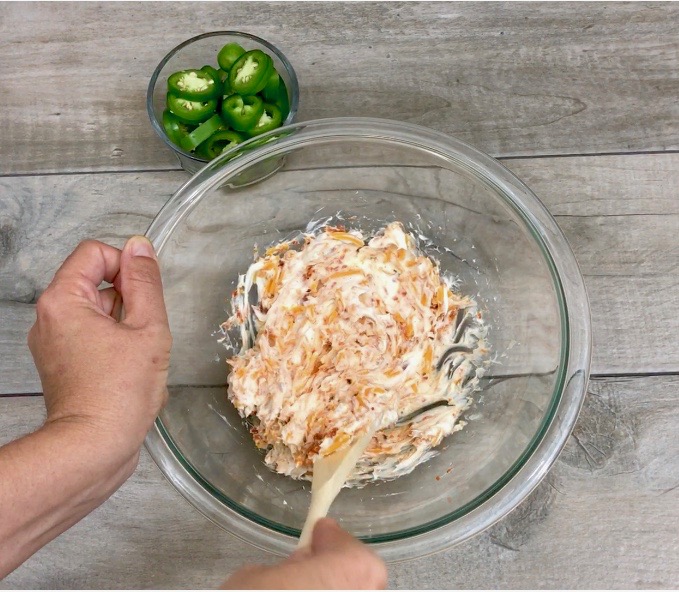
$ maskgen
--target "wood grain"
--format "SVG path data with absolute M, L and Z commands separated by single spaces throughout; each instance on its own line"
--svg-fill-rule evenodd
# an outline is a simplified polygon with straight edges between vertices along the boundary
M 595 345 L 592 371 L 596 373 L 678 372 L 679 366 L 676 272 L 679 259 L 679 207 L 676 200 L 676 188 L 679 184 L 679 154 L 582 158 L 547 158 L 511 161 L 506 163 L 536 191 L 557 218 L 572 245 L 584 274 L 591 302 Z M 24 338 L 34 319 L 33 304 L 60 263 L 82 238 L 96 238 L 120 247 L 132 233 L 143 233 L 157 211 L 186 176 L 180 172 L 151 172 L 128 174 L 70 175 L 13 177 L 0 180 L 0 393 L 39 392 L 40 386 Z
M 0 174 L 108 170 L 138 170 L 178 168 L 173 155 L 153 133 L 145 108 L 146 87 L 155 66 L 170 49 L 191 36 L 217 29 L 245 30 L 277 44 L 294 64 L 301 82 L 300 121 L 324 117 L 365 115 L 419 123 L 459 137 L 496 156 L 679 150 L 679 80 L 676 75 L 679 52 L 676 36 L 679 7 L 670 3 L 523 3 L 367 3 L 363 4 L 181 3 L 39 3 L 0 4 L 0 68 L 10 83 L 0 86 L 5 125 L 0 140 Z
M 390 566 L 390 586 L 403 588 L 672 588 L 679 582 L 679 445 L 675 436 L 679 425 L 678 377 L 595 379 L 575 430 L 553 471 L 522 505 L 487 532 L 452 549 L 427 558 Z M 246 562 L 270 562 L 274 558 L 238 541 L 203 518 L 173 490 L 144 451 L 137 472 L 107 503 L 44 549 L 0 583 L 0 588 L 144 588 L 215 587 L 227 574 Z M 34 397 L 0 400 L 0 445 L 40 425 L 43 413 L 42 402 Z

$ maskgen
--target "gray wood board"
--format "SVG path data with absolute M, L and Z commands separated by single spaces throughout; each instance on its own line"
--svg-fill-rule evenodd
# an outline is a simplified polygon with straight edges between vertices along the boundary
M 679 448 L 676 436 L 679 425 L 678 377 L 659 377 L 594 379 L 573 435 L 547 478 L 516 510 L 485 533 L 446 552 L 390 567 L 390 586 L 400 588 L 672 588 L 679 582 Z M 138 588 L 213 587 L 230 572 L 246 562 L 271 562 L 275 558 L 240 542 L 206 520 L 176 493 L 144 451 L 137 472 L 110 500 L 0 583 L 5 588 Z M 0 445 L 40 425 L 43 414 L 42 401 L 34 397 L 0 399 Z
M 510 161 L 506 163 L 542 198 L 565 231 L 583 271 L 591 300 L 594 336 L 593 373 L 619 373 L 674 372 L 679 369 L 676 268 L 679 257 L 679 208 L 676 201 L 676 188 L 679 184 L 679 154 L 539 159 Z M 187 176 L 181 172 L 150 172 L 127 174 L 55 175 L 0 178 L 0 393 L 40 392 L 40 385 L 26 345 L 26 334 L 34 319 L 34 303 L 60 263 L 79 241 L 90 236 L 121 247 L 127 235 L 144 232 L 154 215 Z
M 78 171 L 178 168 L 172 153 L 153 133 L 145 108 L 146 89 L 153 70 L 167 51 L 193 35 L 220 29 L 248 31 L 280 46 L 297 70 L 301 88 L 299 120 L 341 116 L 371 116 L 418 123 L 449 133 L 497 156 L 679 150 L 679 80 L 676 66 L 679 56 L 676 34 L 679 7 L 670 3 L 367 3 L 363 4 L 269 3 L 37 3 L 0 4 L 0 67 L 8 83 L 0 86 L 5 125 L 0 140 L 0 174 Z

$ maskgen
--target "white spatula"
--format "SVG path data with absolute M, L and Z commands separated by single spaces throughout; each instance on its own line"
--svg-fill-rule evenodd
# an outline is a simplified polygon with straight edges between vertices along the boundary
M 326 516 L 332 503 L 338 494 L 360 457 L 368 446 L 376 430 L 377 422 L 375 422 L 374 427 L 356 437 L 352 443 L 347 447 L 324 457 L 319 457 L 314 464 L 312 484 L 312 494 L 310 508 L 298 544 L 298 549 L 307 546 L 310 542 L 314 525 L 320 519 Z

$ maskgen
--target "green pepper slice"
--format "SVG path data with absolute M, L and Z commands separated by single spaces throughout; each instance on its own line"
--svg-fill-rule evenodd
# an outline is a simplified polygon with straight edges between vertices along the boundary
M 229 80 L 231 88 L 236 92 L 242 95 L 253 95 L 263 90 L 270 76 L 273 69 L 273 62 L 270 56 L 260 50 L 254 50 L 245 53 L 234 63 L 229 72 Z
M 264 111 L 256 125 L 252 128 L 246 131 L 247 138 L 250 138 L 275 129 L 281 126 L 282 122 L 282 114 L 280 110 L 277 106 L 268 103 L 264 103 Z
M 200 155 L 210 160 L 214 159 L 225 151 L 242 142 L 246 139 L 240 134 L 232 130 L 221 130 L 216 132 L 205 142 L 200 147 Z
M 280 109 L 281 113 L 282 120 L 285 121 L 289 114 L 290 110 L 289 97 L 286 85 L 282 78 L 280 78 L 278 90 L 276 97 L 272 102 L 275 105 Z
M 245 49 L 236 43 L 228 43 L 219 51 L 217 59 L 219 65 L 221 69 L 228 72 L 236 61 L 245 53 Z
M 210 138 L 210 136 L 220 129 L 223 125 L 221 119 L 218 115 L 215 115 L 209 119 L 183 138 L 181 139 L 180 144 L 181 148 L 187 151 L 191 151 Z
M 184 99 L 195 101 L 205 101 L 217 97 L 221 92 L 220 78 L 205 70 L 189 69 L 173 73 L 168 79 L 168 91 Z
M 195 128 L 183 122 L 168 110 L 163 111 L 162 120 L 165 132 L 168 137 L 175 145 L 179 146 L 182 139 L 190 133 Z
M 229 80 L 229 76 L 228 72 L 224 72 L 221 70 L 219 70 L 220 74 L 223 74 L 224 76 L 222 80 L 222 91 L 223 99 L 231 95 L 235 92 L 231 87 Z
M 200 70 L 207 73 L 214 78 L 221 82 L 222 78 L 219 70 L 210 65 L 204 65 Z
M 273 103 L 276 99 L 278 95 L 280 83 L 280 77 L 277 71 L 274 69 L 269 78 L 262 92 L 263 98 L 268 102 Z
M 222 117 L 227 124 L 235 130 L 240 131 L 245 131 L 255 127 L 264 113 L 264 104 L 261 98 L 255 95 L 249 96 L 242 96 L 238 94 L 234 94 L 225 99 L 222 104 Z
M 172 93 L 168 93 L 167 98 L 167 104 L 170 111 L 178 118 L 185 123 L 196 124 L 200 123 L 206 120 L 216 111 L 217 105 L 217 101 L 213 99 L 206 101 L 191 101 L 180 97 Z

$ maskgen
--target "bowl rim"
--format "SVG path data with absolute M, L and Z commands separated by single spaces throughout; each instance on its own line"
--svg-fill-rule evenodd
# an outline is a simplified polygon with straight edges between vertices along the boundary
M 581 272 L 566 238 L 547 209 L 527 186 L 497 160 L 464 142 L 422 126 L 383 119 L 365 118 L 331 118 L 299 123 L 280 128 L 237 146 L 206 165 L 179 189 L 159 212 L 146 233 L 162 259 L 163 246 L 176 226 L 211 191 L 256 163 L 268 158 L 278 157 L 310 143 L 360 139 L 386 143 L 399 143 L 430 152 L 463 166 L 482 181 L 492 186 L 521 219 L 541 250 L 550 271 L 560 311 L 561 327 L 561 347 L 559 375 L 541 426 L 521 455 L 497 481 L 462 507 L 428 524 L 380 537 L 363 537 L 385 560 L 393 562 L 425 556 L 456 544 L 486 529 L 510 512 L 538 485 L 558 456 L 573 428 L 585 396 L 591 357 L 591 334 L 589 304 Z M 299 531 L 277 525 L 227 502 L 205 481 L 180 454 L 159 418 L 147 437 L 146 447 L 164 474 L 188 501 L 209 519 L 248 543 L 276 554 L 287 554 L 294 549 Z M 228 524 L 224 524 L 225 509 Z
M 176 46 L 166 54 L 156 67 L 151 77 L 147 88 L 146 99 L 147 112 L 152 126 L 154 130 L 164 143 L 176 153 L 197 163 L 205 163 L 210 162 L 184 150 L 170 141 L 155 113 L 153 101 L 155 87 L 162 70 L 170 59 L 181 50 L 197 41 L 207 38 L 219 36 L 240 37 L 260 44 L 269 50 L 279 58 L 288 74 L 291 82 L 289 90 L 290 97 L 290 110 L 282 126 L 292 125 L 296 117 L 299 105 L 299 82 L 293 66 L 280 49 L 268 41 L 255 35 L 246 32 L 226 30 L 207 32 L 188 39 Z

